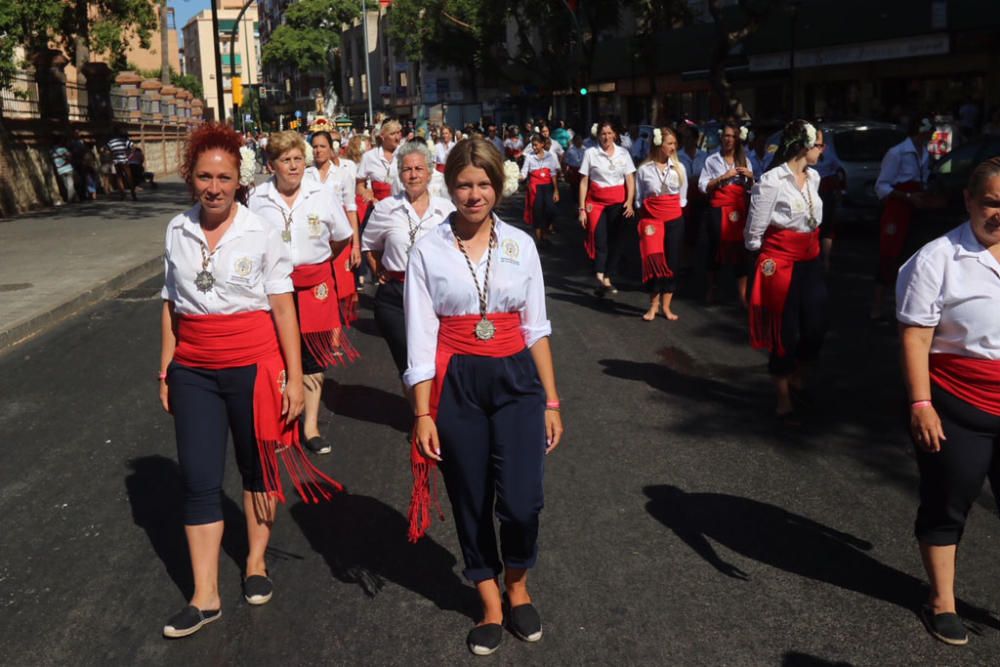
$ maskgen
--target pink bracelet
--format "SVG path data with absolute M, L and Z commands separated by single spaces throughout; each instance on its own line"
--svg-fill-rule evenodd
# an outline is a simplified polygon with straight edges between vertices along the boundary
M 911 409 L 913 409 L 932 406 L 932 402 L 929 400 L 919 400 L 911 403 Z
M 158 374 L 158 380 L 164 380 L 168 377 L 166 372 L 161 372 L 159 373 Z
M 560 403 L 557 399 L 556 401 L 546 401 L 546 409 L 556 410 L 560 410 Z

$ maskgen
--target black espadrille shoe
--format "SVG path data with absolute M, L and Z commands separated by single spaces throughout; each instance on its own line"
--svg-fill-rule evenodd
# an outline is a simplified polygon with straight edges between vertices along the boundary
M 189 604 L 169 619 L 163 630 L 164 637 L 171 638 L 181 638 L 189 636 L 200 630 L 203 626 L 216 620 L 221 617 L 221 609 L 211 610 L 201 610 Z
M 467 637 L 467 644 L 469 649 L 473 654 L 483 656 L 489 655 L 495 652 L 499 647 L 501 643 L 503 635 L 503 627 L 499 624 L 485 624 L 473 628 L 469 633 Z

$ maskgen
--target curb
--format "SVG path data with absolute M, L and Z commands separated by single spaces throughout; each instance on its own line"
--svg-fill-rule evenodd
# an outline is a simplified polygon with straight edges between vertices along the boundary
M 123 290 L 134 286 L 155 276 L 162 268 L 162 256 L 157 256 L 107 279 L 82 292 L 69 300 L 12 327 L 7 329 L 0 330 L 0 356 L 4 355 L 19 345 L 70 318 L 92 307 Z

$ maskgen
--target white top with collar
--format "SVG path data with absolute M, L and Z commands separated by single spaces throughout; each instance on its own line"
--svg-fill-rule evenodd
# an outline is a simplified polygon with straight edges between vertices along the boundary
M 332 255 L 331 243 L 348 239 L 354 234 L 341 205 L 334 198 L 332 189 L 313 178 L 304 178 L 294 203 L 291 209 L 278 191 L 273 178 L 259 185 L 253 190 L 249 202 L 249 208 L 282 236 L 288 221 L 291 240 L 286 243 L 294 266 L 316 264 L 330 259 Z
M 880 171 L 875 186 L 876 193 L 879 199 L 883 199 L 889 195 L 895 185 L 913 181 L 917 181 L 926 184 L 929 174 L 929 155 L 926 149 L 918 150 L 910 137 L 904 140 L 887 151 L 882 161 Z
M 764 174 L 752 190 L 749 210 L 744 234 L 745 246 L 748 250 L 755 251 L 760 249 L 763 236 L 769 226 L 791 229 L 798 232 L 810 232 L 814 230 L 809 224 L 811 200 L 812 219 L 821 224 L 823 215 L 823 204 L 818 191 L 821 178 L 814 169 L 806 169 L 807 178 L 804 190 L 798 187 L 795 175 L 787 163 L 772 169 Z
M 904 325 L 935 327 L 930 353 L 943 353 L 1000 361 L 1000 263 L 976 238 L 970 222 L 966 222 L 924 246 L 901 267 L 896 284 L 897 320 Z
M 338 165 L 331 160 L 326 180 L 322 181 L 318 168 L 314 166 L 308 167 L 305 171 L 304 177 L 311 178 L 331 188 L 335 199 L 342 203 L 346 211 L 357 211 L 356 192 L 357 165 L 353 162 L 341 157 Z
M 541 158 L 533 151 L 526 154 L 520 173 L 521 179 L 525 179 L 529 176 L 531 172 L 540 169 L 547 168 L 554 174 L 560 171 L 560 166 L 557 158 L 551 151 L 545 151 Z
M 442 141 L 435 144 L 435 164 L 446 165 L 447 158 L 456 143 L 453 141 L 447 144 Z
M 207 252 L 208 244 L 200 224 L 201 204 L 173 218 L 167 225 L 164 260 L 165 276 L 161 298 L 173 302 L 175 312 L 183 315 L 232 314 L 270 309 L 268 295 L 293 292 L 291 277 L 292 265 L 287 247 L 281 240 L 278 232 L 268 227 L 264 221 L 240 204 L 235 218 L 211 254 L 207 269 L 216 278 L 213 287 L 205 293 L 195 287 L 195 278 L 203 269 L 203 248 Z
M 642 200 L 664 194 L 680 195 L 680 204 L 683 209 L 687 204 L 687 190 L 688 182 L 686 170 L 682 162 L 679 166 L 684 175 L 684 180 L 682 184 L 679 172 L 668 165 L 662 172 L 654 161 L 650 160 L 639 166 L 636 175 L 637 193 L 636 198 L 637 206 L 641 205 Z
M 720 150 L 704 158 L 705 162 L 698 179 L 698 187 L 704 193 L 708 194 L 708 183 L 713 180 L 720 177 L 732 168 L 726 161 Z M 719 187 L 723 187 L 741 177 L 737 176 L 732 179 L 719 183 Z M 752 162 L 748 160 L 746 167 L 753 173 Z
M 423 217 L 418 216 L 405 193 L 384 199 L 376 204 L 362 235 L 361 251 L 382 252 L 381 261 L 382 265 L 387 271 L 402 272 L 407 271 L 407 263 L 411 246 L 447 218 L 455 208 L 449 199 L 432 196 Z M 411 241 L 411 229 L 414 235 Z
M 383 149 L 377 145 L 363 154 L 357 169 L 356 180 L 376 181 L 388 183 L 392 186 L 392 194 L 398 194 L 401 190 L 398 175 L 397 161 L 395 151 L 390 161 L 385 160 Z
M 419 241 L 412 250 L 405 284 L 404 307 L 406 318 L 408 366 L 402 378 L 408 387 L 434 378 L 440 317 L 480 314 L 479 297 L 465 257 L 458 247 L 447 219 Z M 547 318 L 543 276 L 539 257 L 533 239 L 527 234 L 496 218 L 497 246 L 494 250 L 490 274 L 487 313 L 519 312 L 526 345 L 530 348 L 541 338 L 551 335 L 551 325 Z M 476 275 L 481 288 L 484 283 L 489 253 L 485 251 L 476 268 Z
M 599 146 L 588 148 L 585 152 L 579 169 L 581 176 L 586 176 L 597 184 L 603 187 L 622 185 L 627 175 L 634 173 L 636 169 L 628 151 L 620 145 L 614 144 L 613 154 L 609 155 Z

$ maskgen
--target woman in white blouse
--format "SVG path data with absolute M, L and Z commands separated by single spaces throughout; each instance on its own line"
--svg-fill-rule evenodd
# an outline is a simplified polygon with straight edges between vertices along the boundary
M 559 191 L 558 182 L 559 162 L 555 154 L 546 148 L 547 142 L 545 138 L 537 134 L 531 137 L 532 150 L 526 156 L 520 172 L 520 181 L 527 181 L 527 191 L 525 199 L 524 220 L 527 225 L 533 227 L 536 243 L 541 244 L 545 239 L 545 235 L 552 227 L 558 213 Z
M 503 635 L 504 618 L 499 577 L 502 573 L 509 612 L 506 620 L 514 634 L 525 641 L 537 641 L 542 635 L 541 621 L 527 589 L 527 572 L 536 562 L 539 513 L 543 505 L 542 476 L 545 455 L 557 446 L 562 430 L 550 345 L 541 264 L 530 236 L 499 220 L 494 213 L 502 194 L 504 177 L 502 157 L 488 141 L 476 138 L 459 142 L 449 157 L 445 177 L 457 211 L 413 246 L 404 290 L 409 361 L 404 381 L 413 388 L 415 416 L 413 452 L 414 490 L 410 511 L 410 538 L 417 539 L 429 526 L 433 502 L 430 477 L 436 464 L 441 467 L 453 511 L 465 563 L 464 575 L 475 584 L 483 604 L 483 618 L 469 634 L 466 642 L 472 653 L 483 655 L 495 652 Z M 500 552 L 498 556 L 494 512 L 500 522 Z
M 776 415 L 784 424 L 795 425 L 800 418 L 792 401 L 792 392 L 803 388 L 806 366 L 817 359 L 828 325 L 828 297 L 820 254 L 819 231 L 823 212 L 818 190 L 820 178 L 816 171 L 807 168 L 818 161 L 822 150 L 817 129 L 805 120 L 795 120 L 785 126 L 770 169 L 752 190 L 749 217 L 744 234 L 746 249 L 757 254 L 750 303 L 750 336 L 753 347 L 770 350 L 769 370 L 774 381 L 777 397 Z
M 688 181 L 687 173 L 677 154 L 678 144 L 677 136 L 672 129 L 665 127 L 653 130 L 652 147 L 648 158 L 636 172 L 637 202 L 640 207 L 639 236 L 643 283 L 650 292 L 650 306 L 642 319 L 652 322 L 661 310 L 668 320 L 678 320 L 670 305 L 676 288 L 676 273 L 679 267 L 683 243 L 683 211 L 687 203 L 686 196 Z
M 409 255 L 416 241 L 440 224 L 455 208 L 449 200 L 432 196 L 428 189 L 433 173 L 433 158 L 424 142 L 415 141 L 400 147 L 397 161 L 399 168 L 399 179 L 405 191 L 377 203 L 362 236 L 362 249 L 378 284 L 374 302 L 374 318 L 388 345 L 394 362 L 401 377 L 406 368 L 407 358 L 406 328 L 403 307 L 403 293 Z
M 438 172 L 443 173 L 446 161 L 449 153 L 455 144 L 452 128 L 444 124 L 441 129 L 439 140 L 435 145 L 435 157 L 434 155 L 435 168 Z
M 275 230 L 244 206 L 249 183 L 240 183 L 241 135 L 226 126 L 207 122 L 191 133 L 181 171 L 197 203 L 168 223 L 165 241 L 159 394 L 163 408 L 174 416 L 179 463 L 184 481 L 183 516 L 195 590 L 187 606 L 168 620 L 162 631 L 166 637 L 187 637 L 221 616 L 217 568 L 223 533 L 222 488 L 227 440 L 231 432 L 242 483 L 249 551 L 245 568 L 244 596 L 251 605 L 265 604 L 274 591 L 267 573 L 265 554 L 275 516 L 275 500 L 284 498 L 276 459 L 293 457 L 297 484 L 326 479 L 310 465 L 299 444 L 295 424 L 303 408 L 304 398 L 289 251 Z
M 328 454 L 332 448 L 319 432 L 318 420 L 324 383 L 324 370 L 330 366 L 352 360 L 357 356 L 343 328 L 332 270 L 331 259 L 343 250 L 353 236 L 353 231 L 346 217 L 342 203 L 334 198 L 333 191 L 314 178 L 305 179 L 305 141 L 295 130 L 271 135 L 268 145 L 268 162 L 274 176 L 254 189 L 249 202 L 249 208 L 277 231 L 289 250 L 294 269 L 292 279 L 296 289 L 295 299 L 303 341 L 302 358 L 306 396 L 302 427 L 307 447 L 316 454 Z
M 356 175 L 356 193 L 369 205 L 368 216 L 374 203 L 399 192 L 399 188 L 393 173 L 397 168 L 395 154 L 402 141 L 402 129 L 399 121 L 391 120 L 381 125 L 380 134 L 381 144 L 372 148 L 363 154 Z
M 613 124 L 609 121 L 597 124 L 598 145 L 587 149 L 580 167 L 579 204 L 579 222 L 587 232 L 585 239 L 585 248 L 588 255 L 594 262 L 594 270 L 599 293 L 617 293 L 610 276 L 617 271 L 627 230 L 627 220 L 634 218 L 633 204 L 635 196 L 635 167 L 628 151 L 617 144 L 618 136 Z
M 970 509 L 981 493 L 984 479 L 988 477 L 995 498 L 1000 505 L 1000 296 L 1000 158 L 994 158 L 978 166 L 971 175 L 964 201 L 970 220 L 923 247 L 900 270 L 896 285 L 898 321 L 901 329 L 903 373 L 910 403 L 910 427 L 920 473 L 920 504 L 914 529 L 930 586 L 929 600 L 920 612 L 930 634 L 950 645 L 966 644 L 968 634 L 956 612 L 954 587 L 957 548 Z

